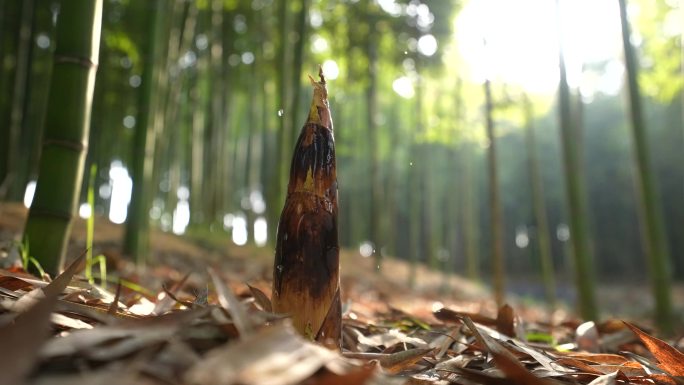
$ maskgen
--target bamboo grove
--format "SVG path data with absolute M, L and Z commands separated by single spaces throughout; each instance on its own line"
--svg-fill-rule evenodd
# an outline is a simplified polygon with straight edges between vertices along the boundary
M 95 188 L 95 214 L 106 215 L 116 212 L 114 174 L 129 177 L 130 203 L 125 199 L 125 253 L 144 265 L 149 252 L 149 228 L 201 236 L 234 237 L 242 227 L 238 242 L 274 246 L 278 216 L 284 203 L 290 160 L 312 94 L 306 74 L 315 74 L 320 63 L 327 75 L 336 127 L 337 178 L 339 182 L 339 246 L 375 259 L 380 274 L 384 258 L 397 258 L 490 283 L 501 303 L 506 292 L 577 303 L 584 318 L 599 318 L 596 282 L 628 277 L 652 283 L 655 311 L 666 330 L 673 320 L 669 285 L 684 278 L 684 203 L 681 54 L 681 33 L 664 33 L 656 27 L 680 10 L 664 0 L 647 9 L 644 1 L 631 0 L 643 10 L 629 20 L 625 0 L 614 0 L 614 34 L 625 40 L 614 60 L 581 63 L 583 77 L 606 75 L 615 63 L 620 63 L 620 87 L 614 92 L 594 92 L 590 97 L 566 71 L 571 71 L 566 44 L 556 44 L 553 92 L 540 96 L 493 74 L 474 80 L 459 52 L 465 44 L 458 40 L 461 19 L 478 1 L 226 0 L 103 0 L 99 66 L 95 82 L 80 202 L 85 202 L 89 183 Z M 0 200 L 23 201 L 29 181 L 39 180 L 34 203 L 41 203 L 45 171 L 38 161 L 50 155 L 51 128 L 67 96 L 50 89 L 69 79 L 63 75 L 60 28 L 70 9 L 66 0 L 7 0 L 0 5 L 0 120 Z M 543 32 L 564 43 L 569 22 L 563 9 L 569 2 L 559 0 L 546 17 L 558 28 Z M 480 21 L 483 53 L 497 45 L 486 38 L 494 26 L 485 14 Z M 27 225 L 31 248 L 38 247 L 42 229 Z M 266 223 L 268 239 L 255 239 L 257 225 Z M 73 125 L 88 117 L 90 106 L 85 106 Z M 47 188 L 57 191 L 64 187 L 57 177 Z M 182 212 L 187 216 L 187 226 L 175 227 Z M 92 165 L 98 167 L 93 182 L 88 175 Z M 636 30 L 641 44 L 629 43 Z M 505 6 L 492 1 L 491 13 Z M 67 216 L 74 215 L 78 205 L 71 205 Z M 86 23 L 87 16 L 68 24 Z M 488 61 L 487 67 L 508 63 Z M 53 273 L 58 265 L 44 263 Z

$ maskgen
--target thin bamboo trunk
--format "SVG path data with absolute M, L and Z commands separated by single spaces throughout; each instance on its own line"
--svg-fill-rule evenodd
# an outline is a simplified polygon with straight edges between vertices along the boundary
M 23 237 L 29 242 L 32 255 L 48 273 L 57 274 L 62 268 L 70 230 L 71 220 L 76 211 L 87 145 L 91 110 L 100 41 L 102 0 L 72 0 L 62 3 L 58 20 L 53 75 L 48 98 L 47 123 L 44 130 L 42 156 L 40 161 L 39 174 L 34 201 L 30 210 Z
M 400 216 L 399 212 L 400 208 L 398 200 L 398 173 L 396 161 L 392 158 L 387 166 L 387 179 L 385 191 L 385 212 L 388 214 L 384 216 L 385 241 L 384 246 L 386 253 L 383 257 L 391 255 L 396 257 L 399 249 L 397 245 L 398 240 L 397 229 Z M 389 126 L 399 130 L 400 125 L 398 101 L 393 94 L 395 99 L 390 108 Z M 394 134 L 390 136 L 390 148 L 394 151 L 400 148 L 399 140 L 400 135 Z
M 655 315 L 661 330 L 666 333 L 673 333 L 674 324 L 671 291 L 671 265 L 668 247 L 664 229 L 660 200 L 652 170 L 647 137 L 647 127 L 642 111 L 640 91 L 638 81 L 638 64 L 635 50 L 630 41 L 631 32 L 627 14 L 627 7 L 626 0 L 619 0 L 622 34 L 629 98 L 634 153 L 636 170 L 635 179 L 640 200 L 639 211 L 642 232 L 643 242 L 646 253 L 654 299 L 656 304 Z
M 234 139 L 226 143 L 226 146 L 231 146 L 232 157 L 231 162 L 234 166 L 234 168 L 232 184 L 243 190 L 239 193 L 244 195 L 245 181 L 250 167 L 248 157 L 249 148 L 248 143 L 250 139 L 249 136 L 251 130 L 246 128 L 251 128 L 249 120 L 249 96 L 236 95 L 235 101 L 230 103 L 234 106 L 235 113 L 231 114 L 233 118 L 231 124 L 239 129 L 234 134 Z M 241 197 L 237 196 L 236 203 L 240 203 Z
M 247 104 L 247 126 L 256 128 L 247 131 L 244 178 L 242 184 L 244 191 L 244 196 L 250 201 L 250 208 L 246 212 L 248 233 L 252 242 L 256 243 L 256 233 L 254 229 L 257 213 L 251 198 L 251 194 L 259 189 L 258 183 L 261 160 L 261 148 L 260 139 L 263 132 L 263 127 L 259 128 L 259 113 L 258 104 L 259 72 L 257 64 L 253 62 L 251 70 L 252 75 L 249 84 L 249 94 Z
M 300 0 L 300 8 L 296 16 L 295 23 L 297 30 L 296 34 L 297 38 L 293 48 L 293 55 L 292 82 L 290 86 L 292 91 L 292 95 L 291 119 L 285 119 L 289 124 L 287 139 L 288 143 L 286 149 L 293 148 L 298 135 L 297 128 L 301 99 L 301 93 L 302 87 L 301 80 L 304 57 L 304 50 L 308 37 L 309 24 L 307 18 L 309 11 L 310 0 Z
M 415 131 L 412 136 L 412 143 L 410 144 L 409 163 L 409 203 L 410 213 L 409 217 L 410 225 L 410 260 L 408 281 L 409 287 L 415 287 L 417 279 L 417 272 L 418 262 L 425 257 L 423 222 L 423 201 L 425 197 L 422 193 L 422 157 L 421 155 L 422 147 L 418 142 L 418 133 L 422 133 L 423 129 L 423 122 L 422 118 L 423 110 L 423 85 L 420 78 L 418 78 L 415 89 Z
M 490 81 L 487 79 L 484 84 L 485 100 L 486 130 L 489 146 L 487 150 L 488 164 L 489 196 L 489 203 L 491 220 L 492 238 L 493 247 L 492 254 L 493 279 L 494 294 L 496 302 L 499 307 L 505 303 L 505 272 L 504 249 L 504 224 L 499 185 L 497 166 L 496 138 L 494 130 L 493 113 L 493 104 Z
M 274 170 L 273 187 L 267 191 L 267 200 L 268 220 L 269 228 L 272 228 L 271 234 L 275 234 L 276 223 L 278 223 L 278 213 L 277 208 L 282 206 L 283 196 L 281 192 L 287 170 L 287 155 L 291 150 L 286 148 L 287 128 L 286 119 L 295 114 L 289 109 L 289 91 L 287 85 L 287 80 L 289 76 L 290 45 L 289 38 L 289 17 L 288 2 L 280 1 L 278 8 L 278 27 L 280 40 L 277 51 L 275 63 L 276 83 L 277 128 L 275 147 L 276 166 Z M 276 239 L 269 236 L 269 239 Z
M 173 228 L 175 212 L 179 199 L 178 190 L 181 184 L 181 179 L 183 156 L 183 149 L 181 143 L 183 139 L 183 114 L 185 105 L 182 101 L 181 90 L 187 84 L 185 74 L 178 66 L 181 53 L 186 52 L 190 47 L 192 42 L 194 22 L 192 18 L 196 8 L 193 3 L 188 3 L 183 0 L 174 0 L 171 12 L 171 22 L 169 26 L 169 39 L 164 72 L 165 76 L 161 78 L 159 93 L 164 95 L 164 101 L 157 109 L 160 117 L 154 121 L 158 124 L 156 130 L 160 139 L 156 153 L 154 186 L 158 186 L 163 178 L 163 171 L 167 172 L 168 190 L 164 192 L 164 209 L 166 216 L 171 218 L 171 223 L 162 220 L 163 229 Z
M 232 66 L 229 64 L 230 58 L 229 54 L 234 53 L 235 30 L 230 19 L 232 13 L 224 8 L 224 1 L 217 1 L 223 11 L 221 19 L 221 26 L 222 30 L 221 43 L 223 48 L 222 57 L 222 66 L 218 72 L 221 78 L 221 91 L 220 98 L 221 112 L 219 117 L 222 121 L 221 125 L 223 132 L 223 159 L 219 158 L 221 167 L 219 179 L 222 183 L 220 200 L 223 212 L 235 211 L 238 201 L 237 192 L 239 167 L 235 159 L 237 152 L 234 145 L 239 141 L 240 129 L 238 113 L 243 111 L 235 109 L 238 99 L 238 88 L 230 86 L 238 82 L 236 71 L 231 70 Z
M 351 188 L 345 188 L 340 191 L 339 218 L 340 223 L 339 232 L 339 239 L 342 247 L 350 248 L 354 247 L 352 240 L 353 219 L 349 204 L 352 200 L 352 192 Z M 348 111 L 354 108 L 349 102 L 349 107 L 343 103 L 338 103 L 335 105 L 331 104 L 331 109 L 336 111 L 336 125 L 344 127 L 351 127 Z M 343 132 L 338 131 L 335 136 L 335 140 L 339 143 L 354 139 L 350 136 L 345 136 Z M 351 160 L 344 156 L 340 155 L 338 159 L 340 163 L 347 163 L 351 164 Z M 344 176 L 339 177 L 344 180 L 349 180 Z
M 448 187 L 436 186 L 441 196 L 438 200 L 442 202 L 437 206 L 435 212 L 437 215 L 436 228 L 439 232 L 441 249 L 438 253 L 441 265 L 443 280 L 440 290 L 444 293 L 448 293 L 451 289 L 450 284 L 450 277 L 455 271 L 455 256 L 458 255 L 457 248 L 459 244 L 459 227 L 458 219 L 460 218 L 458 205 L 459 195 L 455 190 Z M 446 163 L 455 168 L 457 164 L 457 151 L 453 148 L 446 147 L 443 154 Z
M 255 95 L 250 111 L 250 115 L 253 122 L 258 129 L 253 135 L 251 143 L 251 152 L 250 161 L 252 165 L 248 180 L 248 186 L 253 190 L 263 193 L 264 186 L 261 184 L 263 169 L 263 164 L 265 160 L 264 147 L 264 143 L 266 135 L 266 126 L 259 123 L 263 118 L 263 108 L 266 104 L 266 98 L 261 85 L 263 84 L 263 78 L 260 67 L 255 64 L 254 69 L 253 91 Z M 255 214 L 263 215 L 263 211 Z
M 210 58 L 210 81 L 209 86 L 211 98 L 209 119 L 211 133 L 209 166 L 211 171 L 209 175 L 211 192 L 211 214 L 210 223 L 217 223 L 229 209 L 229 203 L 231 198 L 227 196 L 233 176 L 228 172 L 231 168 L 233 151 L 228 143 L 227 126 L 227 109 L 229 105 L 226 100 L 226 94 L 228 90 L 224 89 L 224 84 L 226 65 L 223 50 L 224 29 L 223 0 L 211 0 L 210 5 L 210 12 L 209 16 L 211 41 L 209 54 Z
M 10 80 L 15 78 L 16 71 L 17 43 L 16 32 L 18 25 L 15 19 L 7 16 L 16 14 L 20 12 L 19 10 L 23 3 L 11 2 L 4 2 L 0 7 L 0 123 L 0 127 L 4 127 L 0 131 L 0 201 L 5 198 L 10 182 L 9 178 L 11 169 L 9 167 L 10 162 L 9 157 L 12 148 L 11 139 L 10 120 L 12 104 L 13 88 L 13 82 Z
M 476 191 L 478 184 L 473 172 L 474 155 L 471 145 L 466 144 L 462 150 L 462 161 L 464 170 L 461 183 L 464 189 L 462 200 L 462 211 L 464 227 L 464 236 L 466 259 L 466 268 L 468 276 L 472 281 L 480 281 L 479 254 L 479 233 L 480 225 L 478 211 L 479 204 L 478 199 L 479 195 Z
M 368 212 L 370 216 L 369 221 L 370 228 L 369 235 L 370 240 L 373 245 L 373 252 L 375 260 L 376 273 L 381 273 L 382 257 L 380 250 L 383 243 L 381 236 L 381 197 L 382 191 L 379 160 L 379 128 L 376 121 L 376 116 L 378 113 L 378 95 L 377 91 L 378 73 L 378 50 L 376 38 L 371 34 L 368 38 L 367 54 L 369 63 L 368 75 L 369 83 L 366 89 L 366 121 L 368 132 L 368 141 L 370 161 L 370 209 Z
M 267 223 L 267 244 L 274 244 L 275 242 L 272 238 L 270 228 L 276 223 L 269 221 L 268 192 L 273 179 L 272 174 L 274 167 L 268 167 L 269 164 L 275 163 L 275 159 L 273 158 L 272 143 L 273 136 L 267 128 L 272 120 L 267 108 L 271 100 L 269 91 L 265 77 L 265 70 L 260 72 L 260 79 L 259 84 L 263 85 L 260 87 L 261 99 L 261 147 L 260 151 L 261 155 L 261 159 L 259 175 L 259 183 L 262 196 L 266 203 L 265 212 L 261 215 L 265 215 Z M 263 50 L 261 50 L 261 56 L 263 59 Z
M 178 78 L 179 72 L 173 69 L 178 60 L 178 51 L 181 32 L 179 27 L 175 22 L 175 18 L 182 13 L 182 0 L 170 0 L 169 28 L 166 32 L 168 37 L 167 51 L 159 65 L 163 70 L 157 72 L 164 75 L 158 76 L 157 91 L 159 97 L 154 109 L 154 116 L 155 129 L 159 138 L 155 153 L 153 186 L 159 186 L 163 175 L 168 169 L 169 159 L 173 155 L 169 155 L 169 149 L 173 140 L 176 122 L 175 118 L 178 111 L 176 107 L 176 97 L 174 88 L 179 88 L 181 83 Z M 164 130 L 170 125 L 169 130 Z
M 9 130 L 9 146 L 7 154 L 8 159 L 7 166 L 8 173 L 7 180 L 9 191 L 8 199 L 16 201 L 21 201 L 24 195 L 25 183 L 29 178 L 24 175 L 18 175 L 23 171 L 19 171 L 19 144 L 24 116 L 24 105 L 26 102 L 26 97 L 28 76 L 30 69 L 30 53 L 32 42 L 33 19 L 35 4 L 35 0 L 23 0 L 21 8 L 21 17 L 18 40 L 18 44 L 12 103 Z
M 571 115 L 571 98 L 567 78 L 564 55 L 562 44 L 561 11 L 557 0 L 559 51 L 559 68 L 560 74 L 558 103 L 561 137 L 561 144 L 563 148 L 563 161 L 570 227 L 570 244 L 575 266 L 575 284 L 578 291 L 579 310 L 583 318 L 587 320 L 596 320 L 598 316 L 595 295 L 595 276 L 592 256 L 589 245 L 589 237 L 587 223 L 587 214 L 583 179 L 581 178 L 579 152 L 577 148 L 577 130 Z
M 432 197 L 430 172 L 430 168 L 428 164 L 429 144 L 420 142 L 414 155 L 416 160 L 415 164 L 418 174 L 418 181 L 417 190 L 420 194 L 419 201 L 420 210 L 419 215 L 416 219 L 420 225 L 419 229 L 420 243 L 419 249 L 423 259 L 430 268 L 437 269 L 437 265 L 436 254 L 434 249 L 431 201 Z M 422 137 L 425 133 L 425 127 L 423 119 L 424 115 L 424 87 L 423 78 L 419 76 L 416 83 L 416 134 Z
M 45 85 L 50 83 L 53 56 L 49 50 L 42 49 L 36 44 L 31 44 L 29 50 L 29 71 L 25 85 L 26 88 L 24 98 L 19 145 L 20 158 L 14 167 L 17 176 L 15 185 L 15 197 L 23 197 L 28 183 L 36 179 L 41 148 L 40 138 L 45 122 L 45 117 L 48 93 Z M 52 14 L 48 2 L 38 1 L 34 9 L 31 36 L 31 42 L 36 39 L 39 31 L 50 36 L 54 36 Z
M 159 42 L 161 35 L 162 20 L 162 4 L 160 0 L 151 0 L 142 6 L 147 8 L 148 32 L 148 39 L 146 47 L 147 54 L 144 59 L 141 88 L 139 94 L 138 116 L 136 122 L 131 170 L 133 183 L 132 194 L 128 212 L 124 242 L 124 252 L 133 257 L 139 265 L 144 265 L 149 248 L 149 210 L 151 199 L 151 184 L 156 142 L 156 134 L 152 117 L 154 112 L 152 100 L 156 89 L 155 78 L 157 64 L 155 59 L 159 51 Z
M 272 165 L 276 163 L 275 159 L 273 158 L 271 129 L 274 125 L 272 123 L 277 114 L 273 114 L 273 109 L 266 106 L 272 106 L 271 102 L 270 83 L 267 79 L 268 69 L 266 62 L 265 52 L 268 44 L 270 44 L 270 34 L 271 30 L 263 23 L 257 23 L 260 38 L 257 47 L 257 56 L 254 64 L 259 63 L 258 80 L 254 80 L 260 85 L 259 90 L 261 97 L 259 106 L 260 113 L 260 150 L 259 177 L 258 181 L 260 191 L 265 202 L 265 212 L 260 215 L 266 216 L 267 228 L 266 234 L 267 240 L 267 244 L 274 244 L 271 228 L 275 226 L 277 222 L 271 220 L 268 213 L 275 212 L 276 216 L 278 211 L 269 207 L 270 201 L 269 191 L 272 190 L 271 185 L 273 180 L 272 175 L 273 169 Z M 270 17 L 271 7 L 265 7 L 253 16 L 258 19 L 265 19 Z
M 26 78 L 23 85 L 24 89 L 20 115 L 21 119 L 19 123 L 18 145 L 14 152 L 19 156 L 12 167 L 13 182 L 10 188 L 10 196 L 13 200 L 21 201 L 25 194 L 27 184 L 36 178 L 41 146 L 40 140 L 44 122 L 45 112 L 47 105 L 47 89 L 45 85 L 49 83 L 52 66 L 52 56 L 49 51 L 41 49 L 35 44 L 29 44 L 27 61 L 28 65 Z M 49 8 L 47 2 L 36 2 L 32 14 L 30 37 L 31 43 L 35 40 L 37 31 L 44 31 L 50 36 L 52 25 Z
M 418 153 L 418 166 L 420 178 L 420 202 L 421 206 L 420 210 L 421 238 L 421 252 L 428 267 L 435 270 L 439 269 L 437 255 L 435 250 L 433 224 L 433 219 L 431 203 L 433 198 L 432 183 L 428 158 L 429 150 L 429 145 L 424 143 L 420 145 Z
M 255 149 L 255 144 L 260 133 L 258 130 L 258 107 L 257 102 L 258 98 L 257 87 L 257 66 L 253 64 L 251 69 L 251 78 L 248 85 L 247 105 L 245 109 L 247 125 L 256 129 L 250 129 L 245 132 L 246 137 L 244 163 L 245 167 L 242 180 L 240 184 L 248 196 L 255 187 L 256 178 L 259 165 L 257 158 L 254 157 Z
M 531 195 L 534 214 L 541 267 L 542 280 L 545 288 L 546 300 L 550 310 L 556 309 L 556 282 L 553 262 L 551 252 L 551 245 L 544 196 L 543 183 L 538 160 L 536 149 L 535 129 L 533 123 L 532 106 L 526 97 L 524 101 L 525 111 L 527 156 L 531 190 Z
M 198 225 L 204 223 L 207 218 L 207 207 L 204 195 L 203 185 L 205 165 L 205 114 L 206 96 L 200 92 L 204 75 L 207 64 L 206 57 L 203 55 L 198 58 L 197 65 L 197 69 L 193 87 L 190 92 L 191 102 L 193 106 L 192 121 L 191 168 L 191 185 L 190 189 L 191 221 L 192 225 Z
M 472 143 L 465 143 L 460 146 L 458 163 L 460 162 L 462 171 L 459 180 L 460 184 L 459 193 L 459 211 L 462 227 L 463 248 L 465 255 L 465 265 L 467 277 L 473 281 L 480 281 L 479 260 L 479 217 L 477 211 L 479 206 L 477 198 L 480 195 L 476 192 L 478 184 L 473 172 L 475 155 Z M 463 100 L 463 81 L 459 78 L 456 84 L 455 107 L 458 123 L 461 124 L 465 121 L 465 110 Z
M 419 257 L 421 250 L 420 246 L 421 242 L 420 207 L 420 200 L 419 171 L 413 161 L 410 161 L 407 176 L 408 193 L 407 194 L 407 205 L 409 209 L 408 221 L 409 221 L 408 231 L 409 245 L 409 269 L 407 279 L 407 283 L 410 288 L 414 288 L 417 281 L 417 268 Z M 417 150 L 417 146 L 415 142 L 410 144 L 410 153 L 415 154 Z
M 364 204 L 367 199 L 367 195 L 360 191 L 362 186 L 358 184 L 350 184 L 345 190 L 349 199 L 344 200 L 343 206 L 348 214 L 348 220 L 352 225 L 349 230 L 350 245 L 357 248 L 361 242 L 367 239 L 367 233 L 364 225 L 367 223 L 367 217 L 364 213 L 368 211 L 364 209 Z M 352 111 L 361 111 L 363 108 L 364 98 L 359 94 L 355 94 L 350 98 L 350 102 L 346 105 L 347 111 L 345 122 L 347 127 L 362 127 L 364 119 L 363 114 L 353 114 Z M 365 148 L 366 140 L 359 135 L 349 135 L 347 141 L 353 148 Z M 359 167 L 351 167 L 348 179 L 355 180 L 360 179 L 359 172 Z M 349 157 L 345 157 L 349 163 L 356 166 L 360 160 Z

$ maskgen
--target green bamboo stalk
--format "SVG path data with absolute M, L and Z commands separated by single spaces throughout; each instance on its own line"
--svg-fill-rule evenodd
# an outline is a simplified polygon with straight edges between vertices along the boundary
M 486 126 L 486 132 L 489 143 L 487 152 L 488 164 L 489 196 L 489 202 L 491 221 L 493 250 L 492 253 L 493 277 L 492 277 L 495 299 L 498 306 L 502 306 L 505 302 L 505 273 L 504 250 L 504 225 L 503 212 L 501 204 L 497 166 L 496 137 L 494 132 L 493 111 L 493 102 L 491 92 L 491 85 L 489 79 L 484 82 Z
M 44 128 L 42 156 L 40 160 L 39 173 L 34 200 L 30 210 L 23 238 L 30 240 L 33 255 L 46 271 L 52 274 L 58 273 L 62 268 L 72 219 L 78 203 L 89 131 L 90 114 L 99 52 L 102 9 L 102 0 L 71 0 L 62 2 L 58 21 L 52 79 L 49 92 L 46 124 Z
M 211 0 L 209 12 L 209 33 L 211 37 L 211 43 L 209 47 L 209 62 L 210 80 L 209 84 L 210 102 L 208 118 L 209 118 L 210 138 L 209 148 L 210 160 L 207 164 L 210 168 L 209 180 L 211 188 L 210 211 L 212 215 L 209 219 L 212 224 L 219 220 L 229 208 L 229 200 L 228 195 L 233 179 L 232 168 L 234 152 L 227 141 L 228 117 L 228 110 L 231 105 L 226 98 L 230 89 L 225 89 L 224 79 L 228 74 L 223 72 L 227 65 L 222 42 L 225 38 L 223 0 Z
M 292 96 L 291 119 L 288 119 L 289 125 L 288 145 L 288 149 L 293 148 L 296 142 L 298 135 L 298 127 L 299 121 L 298 116 L 301 116 L 300 111 L 302 85 L 301 83 L 304 58 L 304 49 L 308 39 L 309 23 L 307 19 L 309 12 L 310 0 L 300 0 L 300 8 L 296 15 L 295 24 L 297 27 L 297 39 L 293 48 L 293 61 L 291 83 Z
M 409 244 L 409 270 L 407 280 L 407 285 L 411 288 L 415 287 L 417 279 L 417 266 L 421 249 L 420 244 L 421 240 L 420 231 L 421 226 L 419 221 L 420 215 L 420 182 L 419 173 L 415 162 L 410 161 L 407 173 L 407 179 L 408 191 L 407 195 L 409 212 L 409 226 L 408 230 Z M 418 146 L 413 138 L 409 150 L 412 157 L 418 150 Z
M 535 129 L 533 123 L 532 105 L 526 96 L 524 99 L 526 134 L 527 156 L 533 208 L 536 227 L 537 238 L 540 256 L 542 280 L 544 284 L 547 303 L 551 311 L 556 308 L 556 292 L 555 288 L 556 284 L 553 261 L 552 259 L 550 238 L 544 196 L 543 184 L 536 149 Z
M 387 252 L 386 255 L 398 256 L 399 248 L 397 244 L 398 240 L 398 224 L 400 216 L 401 205 L 399 203 L 399 182 L 398 180 L 399 176 L 398 165 L 392 160 L 387 167 L 387 180 L 385 186 L 385 190 L 384 209 L 387 214 L 382 217 L 384 218 L 385 240 L 384 247 Z M 396 93 L 392 93 L 392 102 L 391 102 L 388 126 L 398 129 L 401 125 L 399 99 Z M 400 135 L 390 135 L 390 149 L 397 149 L 401 148 L 400 141 Z
M 433 223 L 432 203 L 433 195 L 431 171 L 429 165 L 428 155 L 430 149 L 427 143 L 421 144 L 417 153 L 419 176 L 420 206 L 420 217 L 419 217 L 421 241 L 421 250 L 423 257 L 426 261 L 429 268 L 435 270 L 439 269 L 439 263 L 435 247 L 435 235 Z
M 577 129 L 573 122 L 571 114 L 571 99 L 568 85 L 562 41 L 562 34 L 559 5 L 557 0 L 558 31 L 559 43 L 559 66 L 560 76 L 558 102 L 561 137 L 561 144 L 563 148 L 563 160 L 565 183 L 567 193 L 570 231 L 571 235 L 570 244 L 575 264 L 575 284 L 578 291 L 579 309 L 582 317 L 588 320 L 596 320 L 598 316 L 595 297 L 595 278 L 592 255 L 590 251 L 586 212 L 586 204 L 584 194 L 584 185 L 580 171 L 579 152 L 577 148 Z
M 416 121 L 414 138 L 416 138 L 418 143 L 415 143 L 415 151 L 411 151 L 414 160 L 413 166 L 417 174 L 414 180 L 415 186 L 413 187 L 418 194 L 418 215 L 411 220 L 418 222 L 418 260 L 422 259 L 427 262 L 428 266 L 433 269 L 437 269 L 438 267 L 433 239 L 431 203 L 431 182 L 430 167 L 428 163 L 428 158 L 429 148 L 427 143 L 419 143 L 426 132 L 426 128 L 424 120 L 424 100 L 425 84 L 422 77 L 419 74 L 416 81 L 415 94 L 415 111 Z M 417 68 L 417 73 L 420 73 Z
M 372 33 L 368 37 L 367 55 L 369 64 L 368 77 L 369 83 L 365 93 L 366 99 L 366 121 L 368 132 L 368 139 L 370 162 L 370 214 L 369 223 L 370 227 L 369 236 L 374 248 L 373 254 L 375 259 L 376 273 L 381 273 L 382 257 L 380 250 L 382 244 L 381 235 L 381 225 L 380 220 L 382 215 L 381 204 L 381 177 L 379 171 L 379 159 L 378 126 L 376 122 L 376 118 L 378 107 L 377 87 L 378 79 L 378 50 L 376 38 Z
M 634 154 L 636 170 L 635 177 L 640 200 L 639 212 L 643 242 L 646 253 L 654 299 L 656 303 L 655 316 L 661 331 L 668 333 L 673 332 L 673 313 L 671 293 L 671 266 L 669 252 L 665 234 L 660 201 L 651 167 L 646 124 L 643 116 L 638 78 L 638 64 L 635 50 L 630 41 L 631 32 L 626 10 L 627 6 L 626 0 L 619 0 L 620 15 L 622 27 L 622 36 L 629 97 Z
M 33 17 L 35 5 L 35 0 L 26 0 L 21 2 L 21 12 L 19 28 L 19 35 L 17 41 L 17 54 L 14 75 L 13 93 L 11 103 L 8 141 L 7 162 L 7 182 L 8 198 L 17 201 L 21 201 L 26 187 L 21 181 L 27 182 L 28 177 L 19 175 L 20 171 L 24 171 L 25 167 L 19 167 L 18 157 L 20 137 L 24 111 L 25 97 L 27 90 L 27 84 L 30 67 L 30 51 L 32 43 L 31 38 L 33 26 Z
M 148 39 L 146 49 L 147 53 L 143 64 L 142 83 L 139 95 L 138 116 L 133 140 L 132 175 L 133 184 L 131 200 L 129 207 L 124 240 L 124 252 L 133 257 L 139 265 L 144 265 L 149 247 L 149 207 L 151 199 L 150 183 L 152 179 L 156 137 L 153 123 L 151 117 L 153 109 L 152 99 L 155 88 L 155 60 L 158 50 L 157 46 L 161 33 L 161 0 L 153 0 L 143 5 L 147 8 L 149 22 Z
M 0 7 L 0 50 L 0 126 L 8 128 L 0 129 L 0 200 L 4 200 L 10 182 L 7 177 L 10 175 L 9 162 L 9 155 L 12 147 L 10 141 L 9 119 L 12 104 L 13 84 L 11 80 L 15 78 L 16 68 L 15 62 L 17 58 L 16 53 L 15 41 L 16 29 L 15 20 L 9 16 L 19 12 L 19 8 L 23 5 L 15 2 L 4 2 Z M 5 58 L 13 58 L 8 60 Z
M 286 148 L 288 142 L 286 132 L 287 127 L 286 120 L 295 113 L 289 109 L 289 91 L 287 84 L 290 66 L 288 65 L 291 54 L 287 38 L 290 30 L 290 14 L 287 1 L 280 1 L 278 8 L 278 32 L 280 40 L 277 50 L 275 64 L 276 82 L 277 129 L 275 145 L 275 157 L 278 165 L 274 171 L 273 185 L 267 192 L 267 208 L 269 232 L 269 238 L 273 244 L 276 238 L 275 233 L 278 222 L 279 208 L 283 206 L 284 198 L 282 192 L 287 172 L 287 167 L 291 149 Z
M 465 144 L 461 150 L 461 160 L 464 171 L 462 175 L 461 182 L 463 188 L 461 201 L 462 205 L 461 211 L 463 219 L 463 231 L 465 247 L 467 277 L 475 282 L 480 280 L 479 258 L 479 216 L 477 212 L 479 194 L 476 191 L 478 184 L 473 172 L 475 157 L 472 144 Z
M 408 193 L 409 221 L 410 225 L 408 230 L 410 243 L 409 252 L 409 266 L 408 283 L 409 287 L 414 288 L 417 282 L 417 267 L 420 256 L 423 252 L 422 245 L 422 240 L 423 236 L 421 218 L 422 208 L 421 201 L 424 197 L 421 192 L 421 158 L 420 154 L 421 150 L 421 146 L 418 142 L 418 137 L 417 133 L 422 132 L 423 128 L 422 114 L 423 108 L 423 87 L 420 78 L 417 79 L 415 90 L 415 96 L 416 100 L 414 105 L 415 109 L 415 131 L 411 136 L 411 141 L 409 145 L 409 169 L 407 173 L 409 190 Z
M 206 55 L 200 55 L 197 61 L 197 73 L 194 77 L 190 92 L 190 101 L 194 111 L 191 124 L 192 137 L 191 146 L 190 189 L 191 223 L 195 226 L 199 225 L 205 222 L 209 217 L 207 210 L 207 203 L 203 193 L 203 185 L 205 165 L 205 160 L 204 156 L 205 148 L 205 128 L 206 124 L 205 113 L 208 96 L 200 91 L 202 87 L 208 80 L 206 75 L 207 61 Z

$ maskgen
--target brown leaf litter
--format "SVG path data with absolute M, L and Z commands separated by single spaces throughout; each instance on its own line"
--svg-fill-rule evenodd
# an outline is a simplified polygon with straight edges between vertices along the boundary
M 0 383 L 5 384 L 186 384 L 190 385 L 237 384 L 275 385 L 280 384 L 540 384 L 683 384 L 684 355 L 669 344 L 648 334 L 632 324 L 578 325 L 571 323 L 551 325 L 524 323 L 511 306 L 503 306 L 495 317 L 443 308 L 436 310 L 433 317 L 422 319 L 396 309 L 367 314 L 367 321 L 355 316 L 353 298 L 344 318 L 342 351 L 329 350 L 297 334 L 285 315 L 270 312 L 270 299 L 255 285 L 229 284 L 225 274 L 211 268 L 204 279 L 212 283 L 207 297 L 190 285 L 187 275 L 160 288 L 156 296 L 147 296 L 120 284 L 114 294 L 76 275 L 82 257 L 51 282 L 39 281 L 21 272 L 0 270 L 0 341 L 6 353 L 0 363 Z M 549 337 L 548 342 L 537 342 L 528 337 L 541 335 Z M 593 352 L 582 348 L 591 345 Z

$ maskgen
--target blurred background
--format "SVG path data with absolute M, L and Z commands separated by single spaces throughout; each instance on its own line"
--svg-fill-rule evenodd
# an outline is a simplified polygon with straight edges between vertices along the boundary
M 660 282 L 667 286 L 684 278 L 684 213 L 683 36 L 684 14 L 680 0 L 499 0 L 103 0 L 102 31 L 87 158 L 79 209 L 80 216 L 101 215 L 118 224 L 131 217 L 131 200 L 142 200 L 135 209 L 152 227 L 177 234 L 220 234 L 240 246 L 250 244 L 272 252 L 278 217 L 284 201 L 292 149 L 309 108 L 311 89 L 307 74 L 316 75 L 320 64 L 327 79 L 336 139 L 339 191 L 339 228 L 341 245 L 375 261 L 381 271 L 383 258 L 397 258 L 491 283 L 497 292 L 506 290 L 538 298 L 576 300 L 574 285 L 596 281 L 647 284 Z M 0 199 L 32 204 L 60 4 L 50 0 L 3 0 L 0 4 Z M 94 193 L 94 205 L 87 204 L 88 185 Z M 145 186 L 145 193 L 135 194 L 135 186 Z M 128 232 L 148 231 L 129 225 Z

